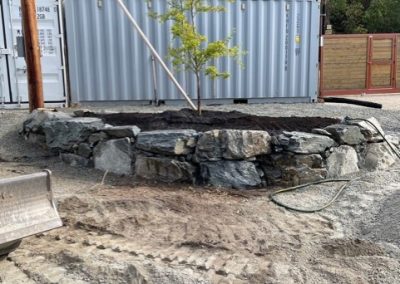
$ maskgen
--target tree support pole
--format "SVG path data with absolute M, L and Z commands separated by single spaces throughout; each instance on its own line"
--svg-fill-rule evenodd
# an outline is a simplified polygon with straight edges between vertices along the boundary
M 43 83 L 41 67 L 41 56 L 38 35 L 36 11 L 36 0 L 21 0 L 22 22 L 25 45 L 25 57 L 27 68 L 29 103 L 30 112 L 38 108 L 44 108 L 43 89 Z
M 134 27 L 138 32 L 141 37 L 150 50 L 154 57 L 158 60 L 160 64 L 174 84 L 193 110 L 197 110 L 197 108 L 185 91 L 176 79 L 175 77 L 164 62 L 151 43 L 147 37 L 141 29 L 126 6 L 122 0 L 116 0 L 119 5 Z

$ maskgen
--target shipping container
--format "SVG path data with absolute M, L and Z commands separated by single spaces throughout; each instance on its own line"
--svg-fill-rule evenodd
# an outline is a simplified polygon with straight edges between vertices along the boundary
M 0 36 L 0 106 L 27 106 L 28 100 L 27 74 L 24 47 L 24 42 L 22 30 L 20 0 L 0 1 L 0 27 L 1 31 Z M 41 59 L 43 79 L 43 93 L 46 106 L 63 106 L 66 104 L 64 63 L 63 54 L 63 38 L 60 17 L 61 19 L 60 3 L 53 0 L 36 0 L 36 7 L 38 26 L 39 43 L 41 51 Z
M 234 3 L 226 3 L 226 13 L 202 14 L 197 23 L 200 31 L 212 41 L 232 36 L 231 44 L 240 46 L 247 54 L 242 58 L 243 66 L 238 65 L 231 59 L 219 59 L 215 63 L 222 71 L 227 71 L 232 75 L 227 79 L 203 79 L 202 97 L 209 101 L 229 102 L 243 99 L 249 102 L 311 102 L 317 100 L 318 90 L 318 71 L 320 16 L 320 2 L 313 0 L 284 1 L 280 0 L 239 0 Z M 157 62 L 153 65 L 151 53 L 114 0 L 95 1 L 65 0 L 65 9 L 69 63 L 69 70 L 72 102 L 81 103 L 115 102 L 145 102 L 154 101 L 155 97 L 168 103 L 184 100 Z M 168 47 L 171 42 L 170 23 L 161 23 L 149 16 L 149 12 L 163 13 L 167 9 L 165 0 L 127 0 L 126 3 L 130 11 L 161 56 L 167 60 Z M 195 98 L 195 79 L 187 72 L 174 72 L 178 80 L 191 97 Z M 222 4 L 217 0 L 210 0 L 211 4 Z

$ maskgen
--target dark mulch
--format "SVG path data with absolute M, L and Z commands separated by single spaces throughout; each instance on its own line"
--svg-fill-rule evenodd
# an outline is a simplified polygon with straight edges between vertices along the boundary
M 310 132 L 314 128 L 322 128 L 339 122 L 339 119 L 316 117 L 271 117 L 250 115 L 235 111 L 231 112 L 211 111 L 203 111 L 202 116 L 198 116 L 197 113 L 189 109 L 185 109 L 178 111 L 168 111 L 161 113 L 125 113 L 105 114 L 88 112 L 83 115 L 87 117 L 95 117 L 102 118 L 104 122 L 115 126 L 130 125 L 136 125 L 143 131 L 159 130 L 164 129 L 194 129 L 202 132 L 214 129 L 237 129 L 260 130 L 268 131 L 275 134 L 285 131 L 295 131 Z

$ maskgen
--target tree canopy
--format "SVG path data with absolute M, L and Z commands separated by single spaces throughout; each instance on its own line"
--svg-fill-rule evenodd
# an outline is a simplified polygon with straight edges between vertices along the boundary
M 395 33 L 400 32 L 400 0 L 328 0 L 326 6 L 326 11 L 329 17 L 329 21 L 332 25 L 335 33 Z
M 173 41 L 169 48 L 169 56 L 175 69 L 179 70 L 183 67 L 187 71 L 191 72 L 196 76 L 197 88 L 198 111 L 201 115 L 201 75 L 205 75 L 213 79 L 218 78 L 227 78 L 231 75 L 223 70 L 219 70 L 215 64 L 215 60 L 221 57 L 232 57 L 238 61 L 242 53 L 238 46 L 234 46 L 230 45 L 231 37 L 227 36 L 226 38 L 214 41 L 209 41 L 207 37 L 198 31 L 197 19 L 201 14 L 220 13 L 225 12 L 226 8 L 223 4 L 224 2 L 231 3 L 235 1 L 227 0 L 220 1 L 214 5 L 206 0 L 167 0 L 168 10 L 163 14 L 152 14 L 151 16 L 155 17 L 164 22 L 168 21 L 172 23 L 171 30 Z

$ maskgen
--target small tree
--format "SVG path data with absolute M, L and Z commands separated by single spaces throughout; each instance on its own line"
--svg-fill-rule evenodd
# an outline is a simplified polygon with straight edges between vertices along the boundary
M 172 21 L 171 33 L 174 41 L 169 48 L 169 56 L 175 69 L 179 70 L 183 67 L 187 71 L 191 71 L 196 76 L 198 112 L 201 116 L 201 75 L 203 74 L 214 79 L 219 77 L 226 79 L 231 75 L 226 72 L 218 70 L 216 66 L 212 64 L 213 60 L 222 57 L 233 57 L 238 59 L 241 53 L 237 46 L 231 47 L 229 45 L 231 38 L 230 36 L 224 39 L 212 42 L 209 42 L 206 36 L 199 33 L 196 20 L 199 15 L 205 13 L 218 13 L 225 12 L 225 7 L 221 5 L 209 5 L 207 0 L 167 0 L 168 9 L 165 14 L 152 14 L 163 22 Z M 235 2 L 232 0 L 221 0 L 224 2 Z

